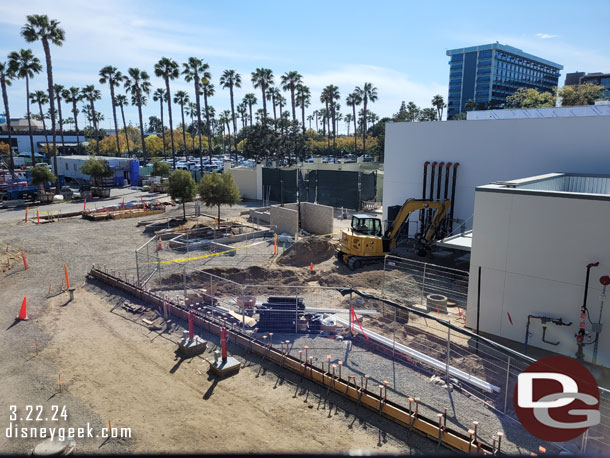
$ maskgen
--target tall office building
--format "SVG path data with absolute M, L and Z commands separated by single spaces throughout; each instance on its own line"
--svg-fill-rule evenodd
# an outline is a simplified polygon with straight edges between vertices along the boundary
M 445 53 L 451 57 L 450 64 L 449 94 L 447 115 L 449 119 L 460 113 L 465 111 L 465 105 L 470 99 L 489 107 L 502 107 L 507 97 L 521 88 L 534 88 L 542 92 L 552 91 L 558 84 L 559 76 L 562 65 L 526 53 L 521 50 L 507 45 L 497 43 L 450 50 Z

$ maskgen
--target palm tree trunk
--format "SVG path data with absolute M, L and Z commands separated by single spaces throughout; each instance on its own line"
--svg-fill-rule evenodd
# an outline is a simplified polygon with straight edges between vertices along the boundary
M 293 121 L 296 121 L 295 99 L 295 89 L 294 85 L 291 85 L 290 89 L 291 93 L 292 112 L 293 117 Z
M 175 149 L 173 131 L 173 123 L 171 107 L 171 94 L 170 90 L 169 79 L 165 78 L 167 94 L 168 111 L 170 128 L 170 135 L 172 151 L 173 163 L 174 170 L 176 168 L 176 164 Z
M 15 178 L 14 169 L 14 162 L 12 148 L 11 125 L 9 107 L 8 96 L 6 86 L 6 80 L 4 75 L 0 78 L 0 82 L 2 91 L 3 101 L 5 109 L 6 120 L 8 132 L 9 151 L 10 163 L 10 169 L 11 175 L 13 179 Z
M 199 147 L 200 169 L 203 175 L 203 163 L 202 140 L 202 129 L 201 116 L 200 95 L 199 82 L 198 77 L 194 78 L 195 82 L 195 90 L 197 113 L 197 119 L 198 121 L 197 128 L 199 143 Z
M 62 141 L 62 148 L 64 155 L 65 153 L 65 141 L 63 127 L 63 118 L 61 108 L 61 97 L 59 93 L 57 94 L 58 112 L 60 128 L 60 134 Z
M 336 123 L 335 119 L 336 115 L 334 101 L 332 103 L 331 115 L 332 119 L 333 147 L 333 149 L 336 153 Z
M 330 138 L 331 134 L 329 113 L 330 113 L 329 107 L 328 100 L 325 101 L 326 111 L 325 121 L 328 125 L 327 145 L 327 148 L 330 152 Z
M 253 116 L 252 115 L 252 105 L 249 101 L 249 115 L 250 127 L 252 127 Z
M 52 138 L 53 150 L 52 148 L 54 169 L 56 175 L 56 189 L 59 193 L 59 176 L 57 163 L 56 144 L 56 129 L 55 110 L 54 99 L 53 76 L 51 57 L 49 44 L 46 38 L 41 39 L 45 55 L 47 74 L 50 110 L 51 114 L 52 134 Z
M 186 156 L 187 149 L 186 136 L 185 120 L 184 115 L 184 106 L 185 105 L 181 104 L 181 112 L 183 133 L 184 151 Z
M 230 93 L 231 107 L 232 117 L 234 141 L 234 155 L 236 166 L 237 164 L 237 145 L 236 141 L 237 141 L 236 135 L 237 131 L 237 123 L 235 113 L 234 103 L 234 99 L 233 84 L 231 84 L 230 87 Z
M 357 124 L 356 109 L 356 105 L 354 104 L 352 105 L 353 111 L 354 133 L 354 154 L 357 154 Z
M 316 131 L 319 131 L 318 118 L 317 112 L 315 116 L 316 126 Z
M 26 72 L 26 90 L 27 110 L 28 128 L 29 132 L 31 152 L 32 158 L 32 166 L 35 166 L 36 162 L 35 157 L 33 134 L 31 122 L 30 98 L 29 83 L 29 77 Z
M 274 122 L 275 130 L 277 129 L 277 124 L 276 107 L 275 96 L 272 95 L 272 101 L 274 118 Z
M 165 141 L 164 126 L 164 118 L 163 113 L 164 115 L 162 96 L 160 99 L 160 105 L 161 125 L 162 136 L 163 148 L 163 153 L 165 159 L 167 157 Z
M 46 124 L 41 103 L 39 101 L 39 108 L 42 124 L 43 122 L 43 129 L 45 133 L 45 147 L 47 150 L 47 155 L 49 155 L 49 144 L 46 126 Z
M 113 80 L 111 78 L 109 81 L 111 96 L 111 102 L 114 122 L 116 137 L 117 152 L 117 156 L 121 155 L 120 147 L 119 134 L 118 124 L 117 120 L 115 100 Z
M 129 157 L 130 155 L 129 138 L 124 114 L 124 110 L 123 105 L 120 105 L 122 119 L 124 127 L 124 131 L 126 140 L 127 153 Z M 117 138 L 118 136 L 118 130 L 117 132 Z
M 75 128 L 77 135 L 77 146 L 79 150 L 80 148 L 80 141 L 78 125 L 77 118 L 77 114 L 78 110 L 77 109 L 76 100 L 74 100 L 73 103 L 73 112 L 75 124 Z
M 141 96 L 137 96 L 137 103 L 139 115 L 140 130 L 141 136 L 142 150 L 143 156 L 143 160 L 146 165 L 147 162 L 145 140 L 143 125 L 142 106 L 141 100 Z
M 261 84 L 261 88 L 263 100 L 263 120 L 262 124 L 264 125 L 266 124 L 267 114 L 266 105 L 266 101 L 265 92 L 266 92 L 264 84 Z
M 99 134 L 98 129 L 97 118 L 94 106 L 94 103 L 92 99 L 90 103 L 92 113 L 93 123 L 94 132 L 96 143 L 96 153 L 99 157 L 100 150 L 99 152 Z
M 206 128 L 208 140 L 208 153 L 210 161 L 212 160 L 212 144 L 211 131 L 209 111 L 208 101 L 207 97 L 207 93 L 208 92 L 204 91 L 204 104 L 206 115 Z M 203 169 L 202 172 L 203 174 Z
M 305 108 L 304 104 L 301 106 L 302 110 L 302 117 L 303 133 L 305 136 L 306 131 L 305 116 Z
M 367 113 L 367 99 L 368 98 L 364 97 L 363 104 L 364 113 L 363 114 L 363 154 L 366 154 L 366 141 L 367 125 L 367 121 L 366 117 Z

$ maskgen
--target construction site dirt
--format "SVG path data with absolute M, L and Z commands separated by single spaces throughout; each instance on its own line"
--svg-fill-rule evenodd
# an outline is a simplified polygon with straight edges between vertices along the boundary
M 213 343 L 203 356 L 181 361 L 173 355 L 183 330 L 177 326 L 169 334 L 153 330 L 141 319 L 155 320 L 152 310 L 134 315 L 120 306 L 126 301 L 138 302 L 102 285 L 89 283 L 85 277 L 93 264 L 117 271 L 131 280 L 138 275 L 133 252 L 152 237 L 132 219 L 91 222 L 76 217 L 45 225 L 13 221 L 0 225 L 0 247 L 11 246 L 14 266 L 20 261 L 16 250 L 23 249 L 29 269 L 20 266 L 0 274 L 0 286 L 3 370 L 0 374 L 0 409 L 7 414 L 11 405 L 66 405 L 69 415 L 66 427 L 89 424 L 100 428 L 109 424 L 132 429 L 131 439 L 77 440 L 77 452 L 129 453 L 134 452 L 335 452 L 358 449 L 387 453 L 435 452 L 436 444 L 340 398 L 330 398 L 333 408 L 322 409 L 319 400 L 326 404 L 324 390 L 312 384 L 295 396 L 295 376 L 238 348 L 229 349 L 243 364 L 239 375 L 220 380 L 207 376 L 208 362 L 219 339 L 198 330 L 199 335 Z M 239 257 L 221 256 L 197 259 L 192 263 L 207 273 L 245 285 L 260 285 L 259 295 L 275 291 L 264 285 L 325 287 L 327 307 L 349 308 L 348 299 L 332 288 L 354 287 L 379 294 L 390 274 L 377 265 L 354 272 L 336 261 L 331 243 L 321 238 L 302 239 L 291 247 L 280 244 L 277 257 L 272 255 L 273 238 L 261 238 L 255 248 L 251 242 L 239 242 L 252 254 L 246 262 Z M 422 398 L 422 409 L 432 415 L 449 408 L 448 422 L 466 431 L 474 420 L 479 420 L 481 439 L 491 444 L 492 435 L 504 430 L 503 451 L 529 453 L 540 445 L 517 424 L 457 389 L 442 389 L 424 370 L 380 354 L 357 339 L 347 359 L 346 342 L 317 335 L 286 335 L 294 349 L 309 346 L 315 359 L 351 360 L 378 382 L 390 379 L 390 396 L 408 394 Z M 361 326 L 376 332 L 395 333 L 397 343 L 436 349 L 436 358 L 443 359 L 443 330 L 426 325 L 425 319 L 410 315 L 397 325 L 389 307 L 386 313 L 363 317 Z M 181 293 L 184 276 L 169 267 L 184 264 L 169 262 L 150 286 L 169 295 Z M 19 441 L 0 436 L 0 451 L 28 454 L 40 440 Z M 221 209 L 223 217 L 246 225 L 240 205 Z M 216 294 L 234 297 L 244 293 L 231 282 L 219 283 Z M 484 372 L 476 359 L 466 356 L 455 365 L 478 374 Z M 198 252 L 163 252 L 166 260 L 197 258 Z M 29 321 L 14 321 L 23 297 L 27 297 Z M 189 288 L 197 288 L 198 270 L 189 272 Z M 182 208 L 168 209 L 163 218 L 179 218 Z M 68 277 L 76 298 L 71 302 L 65 289 Z M 356 308 L 378 308 L 361 299 Z M 448 318 L 458 325 L 461 319 L 455 312 Z M 198 224 L 210 226 L 213 221 L 202 218 Z M 159 215 L 142 218 L 153 222 Z M 489 383 L 499 382 L 490 373 Z M 194 207 L 187 204 L 187 212 L 193 213 Z M 202 275 L 200 288 L 207 285 Z M 6 414 L 0 425 L 5 428 Z

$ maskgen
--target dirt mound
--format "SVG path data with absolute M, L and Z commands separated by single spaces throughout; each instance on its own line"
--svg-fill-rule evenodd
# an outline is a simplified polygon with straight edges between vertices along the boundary
M 334 246 L 330 241 L 319 238 L 312 237 L 297 242 L 291 245 L 279 258 L 277 262 L 279 265 L 297 267 L 304 267 L 309 266 L 311 262 L 315 265 L 326 261 L 334 256 L 335 252 Z

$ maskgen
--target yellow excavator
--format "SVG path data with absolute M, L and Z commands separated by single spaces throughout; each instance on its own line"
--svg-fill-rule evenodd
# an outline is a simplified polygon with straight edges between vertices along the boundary
M 416 241 L 419 246 L 418 254 L 423 256 L 429 248 L 438 230 L 446 216 L 451 204 L 451 200 L 438 201 L 414 199 L 408 199 L 403 205 L 387 231 L 383 235 L 381 220 L 373 216 L 364 214 L 353 214 L 349 231 L 342 231 L 337 250 L 337 258 L 346 264 L 352 270 L 357 269 L 367 264 L 383 261 L 385 255 L 395 248 L 398 236 L 402 227 L 412 212 L 420 210 L 430 210 L 434 212 L 427 227 L 422 234 L 416 234 Z

